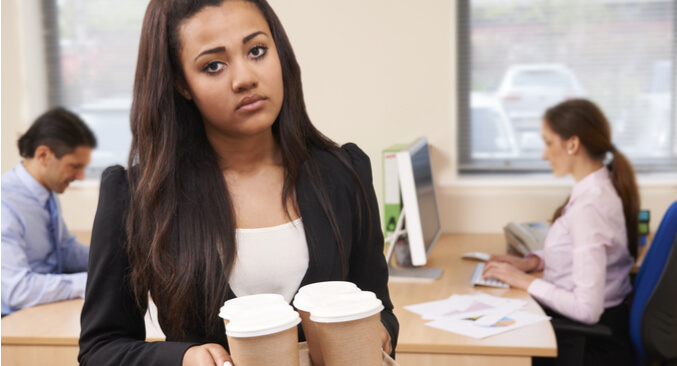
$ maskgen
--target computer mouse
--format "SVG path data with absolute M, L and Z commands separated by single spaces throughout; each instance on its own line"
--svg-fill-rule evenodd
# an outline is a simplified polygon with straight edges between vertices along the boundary
M 483 252 L 467 252 L 469 253 L 464 253 L 462 256 L 463 259 L 469 259 L 481 261 L 487 261 L 490 259 L 491 255 Z

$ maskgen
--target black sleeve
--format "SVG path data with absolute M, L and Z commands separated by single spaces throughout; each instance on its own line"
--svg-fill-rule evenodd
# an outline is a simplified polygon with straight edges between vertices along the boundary
M 366 193 L 369 212 L 367 211 L 361 190 L 356 186 L 356 194 L 359 200 L 362 201 L 363 213 L 362 219 L 358 222 L 358 214 L 353 215 L 353 232 L 355 236 L 350 257 L 350 266 L 348 280 L 355 283 L 360 289 L 374 292 L 383 303 L 384 309 L 381 313 L 381 320 L 391 337 L 392 341 L 393 357 L 396 348 L 399 331 L 399 324 L 393 312 L 393 305 L 390 298 L 388 287 L 388 269 L 383 252 L 384 248 L 384 239 L 380 224 L 379 208 L 373 185 L 371 165 L 369 157 L 354 144 L 347 144 L 341 147 L 348 155 Z
M 158 365 L 181 365 L 184 352 L 194 344 L 171 342 L 145 342 L 146 334 L 144 318 L 145 312 L 138 309 L 129 283 L 128 258 L 124 248 L 126 239 L 123 221 L 123 214 L 128 200 L 126 172 L 121 166 L 107 168 L 102 176 L 99 200 L 92 233 L 85 301 L 81 316 L 81 333 L 79 341 L 80 351 L 77 359 L 81 365 L 124 365 L 128 366 L 141 365 L 147 366 Z

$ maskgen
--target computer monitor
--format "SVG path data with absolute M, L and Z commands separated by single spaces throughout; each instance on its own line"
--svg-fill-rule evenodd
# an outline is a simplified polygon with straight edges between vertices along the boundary
M 401 235 L 406 233 L 406 240 L 403 244 L 408 251 L 412 267 L 426 265 L 428 256 L 441 233 L 441 224 L 430 158 L 428 141 L 426 137 L 418 139 L 396 154 L 397 166 L 402 202 L 402 210 L 394 233 L 390 240 L 391 244 L 387 258 L 389 262 L 396 242 Z M 407 277 L 425 279 L 437 279 L 441 274 L 441 270 L 434 268 L 397 268 L 390 266 L 390 277 Z

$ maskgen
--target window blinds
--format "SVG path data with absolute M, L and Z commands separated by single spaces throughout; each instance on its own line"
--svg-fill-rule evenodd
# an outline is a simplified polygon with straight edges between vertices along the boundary
M 92 159 L 87 172 L 88 177 L 96 177 L 108 166 L 116 164 L 126 165 L 131 139 L 129 123 L 133 84 L 142 20 L 149 0 L 42 0 L 43 18 L 49 85 L 49 102 L 51 106 L 63 106 L 78 114 L 92 129 L 98 140 L 98 147 L 92 152 Z
M 531 171 L 549 171 L 548 163 L 541 160 L 542 144 L 540 134 L 541 118 L 546 108 L 570 98 L 588 98 L 600 106 L 611 123 L 615 145 L 629 157 L 638 171 L 675 170 L 677 153 L 677 133 L 675 113 L 676 57 L 676 0 L 460 0 L 458 15 L 459 58 L 458 69 L 458 142 L 460 172 Z

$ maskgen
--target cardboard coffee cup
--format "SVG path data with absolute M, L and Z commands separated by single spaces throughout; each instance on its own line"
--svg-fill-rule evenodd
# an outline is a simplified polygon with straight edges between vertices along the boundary
M 328 281 L 310 284 L 300 288 L 298 294 L 296 295 L 293 303 L 298 311 L 302 321 L 302 325 L 313 364 L 315 366 L 325 366 L 323 358 L 321 346 L 316 330 L 315 324 L 310 319 L 310 312 L 312 308 L 327 301 L 331 301 L 341 294 L 350 293 L 358 293 L 360 290 L 354 283 L 342 281 Z
M 337 299 L 312 308 L 310 318 L 315 324 L 322 351 L 325 366 L 359 365 L 364 366 L 378 366 L 382 364 L 381 330 L 380 313 L 384 308 L 380 300 L 372 292 L 362 291 L 364 292 L 340 295 Z
M 226 332 L 233 361 L 237 366 L 299 366 L 299 352 L 297 326 L 300 322 L 299 315 L 289 304 L 278 304 L 262 306 L 236 312 L 231 318 L 226 328 Z
M 231 318 L 236 312 L 262 306 L 267 306 L 271 304 L 287 304 L 287 303 L 283 296 L 279 294 L 270 294 L 267 293 L 263 294 L 258 294 L 239 297 L 226 301 L 220 310 L 219 316 L 224 320 L 224 326 L 227 326 Z

